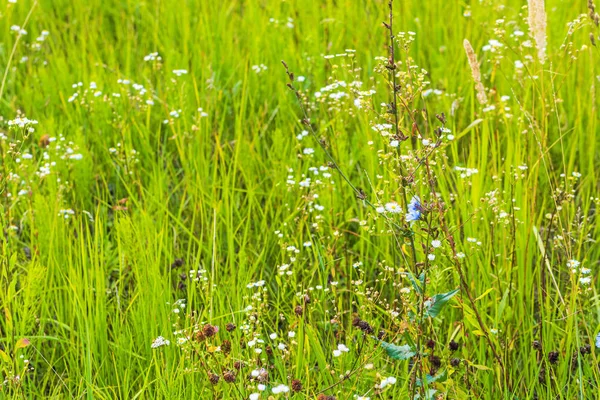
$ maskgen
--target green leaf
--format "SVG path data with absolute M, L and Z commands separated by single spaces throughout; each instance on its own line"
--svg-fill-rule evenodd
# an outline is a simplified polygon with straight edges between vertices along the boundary
M 426 379 L 427 386 L 428 385 L 437 382 L 443 383 L 447 378 L 447 370 L 444 369 L 443 371 L 434 376 L 427 374 L 425 379 Z M 418 377 L 416 382 L 418 386 L 422 385 L 421 379 L 419 378 Z
M 7 353 L 2 350 L 0 350 L 0 358 L 4 363 L 11 364 L 12 360 L 11 359 L 7 354 Z
M 455 295 L 459 292 L 459 288 L 450 292 L 436 295 L 431 298 L 428 302 L 427 308 L 425 312 L 425 316 L 429 317 L 434 318 L 439 315 L 442 309 L 447 302 Z
M 393 359 L 398 360 L 406 360 L 411 358 L 417 354 L 414 348 L 408 345 L 404 345 L 398 346 L 387 342 L 381 341 L 381 345 L 386 351 L 387 355 Z
M 30 343 L 29 339 L 25 338 L 21 338 L 16 342 L 15 349 L 19 349 L 27 347 Z
M 424 283 L 424 278 L 425 278 L 424 274 L 421 274 L 418 279 L 420 283 L 421 284 L 417 283 L 417 282 L 413 274 L 409 272 L 407 274 L 409 279 L 411 282 L 416 292 L 420 295 L 422 294 L 422 286 Z

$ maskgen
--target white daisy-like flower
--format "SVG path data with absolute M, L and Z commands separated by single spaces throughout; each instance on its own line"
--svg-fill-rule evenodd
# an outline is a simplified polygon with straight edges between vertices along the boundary
M 387 204 L 386 202 L 385 208 L 388 212 L 393 213 L 402 213 L 402 210 L 398 203 L 394 202 L 388 202 Z

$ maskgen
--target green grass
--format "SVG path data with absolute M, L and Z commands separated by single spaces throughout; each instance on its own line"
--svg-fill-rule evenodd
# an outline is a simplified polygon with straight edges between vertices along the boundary
M 529 39 L 525 1 L 395 0 L 394 32 L 416 31 L 410 50 L 397 49 L 397 58 L 427 70 L 426 80 L 443 94 L 422 95 L 413 76 L 402 78 L 399 128 L 412 137 L 395 151 L 371 126 L 386 119 L 379 104 L 390 101 L 388 76 L 375 57 L 386 56 L 387 1 L 248 1 L 20 0 L 0 5 L 0 72 L 5 78 L 1 95 L 0 238 L 0 366 L 3 376 L 0 398 L 174 399 L 247 398 L 258 390 L 249 373 L 260 366 L 268 369 L 267 389 L 260 397 L 315 399 L 320 392 L 351 400 L 355 395 L 382 398 L 510 399 L 600 398 L 598 354 L 593 343 L 600 327 L 599 267 L 600 203 L 599 53 L 588 36 L 600 34 L 587 15 L 586 2 L 546 0 L 548 59 L 542 66 L 535 49 L 516 45 Z M 311 134 L 300 141 L 302 107 L 288 88 L 282 60 L 305 81 L 292 84 L 308 97 L 312 125 L 343 173 L 376 205 L 395 200 L 405 209 L 399 175 L 414 171 L 416 182 L 405 185 L 406 195 L 433 201 L 430 176 L 446 207 L 443 216 L 431 209 L 419 223 L 407 224 L 402 214 L 386 219 L 371 210 L 332 167 L 330 179 L 309 171 L 330 161 Z M 359 110 L 347 99 L 334 108 L 312 94 L 337 79 L 365 81 L 362 90 L 375 88 L 372 105 Z M 415 160 L 399 163 L 399 155 L 424 155 L 418 132 L 430 139 L 440 124 L 434 114 L 444 112 L 455 140 L 445 142 L 415 171 Z M 479 58 L 489 105 L 478 104 L 463 43 L 468 38 Z M 389 356 L 374 336 L 383 329 L 386 341 L 427 354 L 400 361 Z M 461 290 L 429 318 L 426 299 L 456 289 Z M 38 122 L 33 133 L 7 126 L 19 111 Z M 583 285 L 566 264 L 573 258 L 590 270 L 591 282 Z M 200 340 L 191 332 L 207 323 L 220 327 L 216 337 Z M 300 379 L 303 389 L 297 393 L 272 394 L 273 387 Z M 246 364 L 234 384 L 224 382 L 223 371 L 234 370 L 235 360 Z M 355 314 L 375 328 L 370 335 L 351 325 Z M 421 297 L 406 273 L 425 273 Z M 434 261 L 427 260 L 428 246 L 436 235 L 442 242 Z M 481 49 L 492 38 L 505 44 L 495 53 Z M 260 333 L 262 354 L 246 344 Z M 172 343 L 152 350 L 151 343 L 161 335 Z M 303 173 L 313 178 L 310 190 L 299 186 Z M 463 179 L 455 166 L 479 170 Z M 417 386 L 428 372 L 435 372 L 435 382 Z M 450 235 L 466 258 L 454 258 Z M 222 376 L 217 386 L 209 383 L 208 371 Z M 376 386 L 391 375 L 398 380 L 382 389 Z M 354 57 L 323 58 L 355 49 Z M 345 344 L 350 351 L 334 358 L 338 344 Z M 566 24 L 582 15 L 571 36 Z M 161 61 L 143 61 L 151 52 L 159 52 Z M 440 358 L 441 366 L 432 371 L 432 353 Z M 301 249 L 292 263 L 288 245 Z M 190 270 L 202 270 L 200 280 L 190 279 Z M 591 354 L 576 355 L 584 345 L 591 345 Z M 49 174 L 39 174 L 40 168 L 53 161 Z M 461 345 L 454 353 L 447 347 L 452 339 Z M 231 353 L 223 352 L 223 340 L 232 342 Z M 23 26 L 28 34 L 19 36 L 12 26 Z M 558 351 L 558 362 L 550 363 L 548 353 Z M 179 345 L 176 338 L 190 334 L 190 341 Z M 45 29 L 49 34 L 43 42 L 35 41 Z M 285 263 L 293 274 L 278 274 Z M 229 322 L 238 326 L 232 333 L 224 329 Z M 251 67 L 263 64 L 268 68 L 258 73 Z M 316 149 L 313 155 L 302 154 L 307 146 Z M 246 288 L 263 279 L 263 287 Z M 524 37 L 509 36 L 519 28 Z M 518 72 L 514 61 L 526 64 Z

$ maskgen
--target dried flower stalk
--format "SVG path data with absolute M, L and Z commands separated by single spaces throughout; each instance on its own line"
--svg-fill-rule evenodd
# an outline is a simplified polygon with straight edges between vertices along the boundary
M 477 92 L 477 99 L 480 104 L 487 104 L 487 98 L 484 87 L 481 81 L 481 74 L 477 58 L 472 46 L 468 40 L 465 38 L 463 43 L 469 63 L 472 73 L 473 78 L 475 83 L 475 87 Z
M 544 0 L 528 0 L 528 21 L 531 34 L 535 41 L 538 52 L 538 57 L 542 65 L 545 61 L 546 51 L 546 16 Z

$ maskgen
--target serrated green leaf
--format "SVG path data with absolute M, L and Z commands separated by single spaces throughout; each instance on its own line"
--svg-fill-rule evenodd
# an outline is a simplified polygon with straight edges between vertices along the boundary
M 398 360 L 406 360 L 411 358 L 417 354 L 414 348 L 408 345 L 402 345 L 400 346 L 385 342 L 381 340 L 381 345 L 386 351 L 387 355 L 393 359 Z
M 429 301 L 429 303 L 425 312 L 425 316 L 433 318 L 437 317 L 446 303 L 455 295 L 459 292 L 459 288 L 450 292 L 436 295 L 432 297 Z

